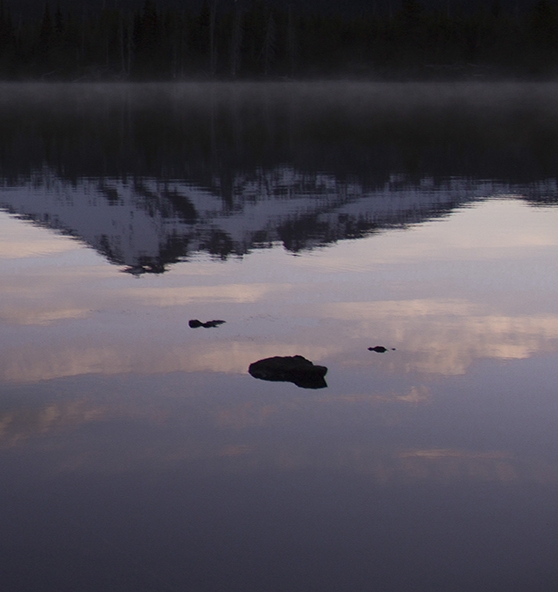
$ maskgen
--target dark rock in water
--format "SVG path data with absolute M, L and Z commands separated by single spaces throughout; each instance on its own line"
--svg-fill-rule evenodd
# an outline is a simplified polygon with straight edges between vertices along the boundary
M 192 328 L 197 328 L 201 327 L 206 328 L 214 328 L 226 322 L 222 320 L 214 320 L 205 322 L 205 323 L 195 319 L 189 321 L 189 326 Z
M 249 372 L 251 376 L 262 380 L 291 382 L 302 388 L 318 389 L 328 387 L 324 378 L 327 372 L 327 368 L 323 366 L 315 365 L 310 361 L 299 355 L 283 357 L 279 356 L 263 359 L 253 363 L 249 366 Z
M 374 347 L 369 347 L 368 349 L 369 351 L 373 351 L 379 353 L 384 353 L 388 351 L 388 350 L 386 347 L 382 346 L 376 346 Z

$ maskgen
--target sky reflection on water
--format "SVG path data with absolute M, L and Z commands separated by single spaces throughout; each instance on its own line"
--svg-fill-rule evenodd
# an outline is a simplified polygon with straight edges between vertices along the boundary
M 489 201 L 455 212 L 450 218 L 403 230 L 394 230 L 294 257 L 281 248 L 254 252 L 241 261 L 215 262 L 206 257 L 179 264 L 163 275 L 135 277 L 124 274 L 79 243 L 3 214 L 0 222 L 7 236 L 17 228 L 25 238 L 26 252 L 3 248 L 0 315 L 2 319 L 0 448 L 5 479 L 0 494 L 6 512 L 2 520 L 3 573 L 10 589 L 161 590 L 216 590 L 226 583 L 232 591 L 246 588 L 347 590 L 367 582 L 387 590 L 413 589 L 416 578 L 457 589 L 489 589 L 518 582 L 546 591 L 555 582 L 554 562 L 547 553 L 556 527 L 555 496 L 558 483 L 555 389 L 558 318 L 554 262 L 558 209 L 534 208 L 510 199 Z M 328 388 L 314 393 L 287 383 L 262 383 L 246 374 L 249 363 L 267 356 L 298 354 L 328 367 Z M 224 318 L 226 324 L 209 330 L 188 328 L 189 318 Z M 397 349 L 381 355 L 367 350 L 378 343 Z
M 558 315 L 551 294 L 557 291 L 555 275 L 548 273 L 558 240 L 554 231 L 558 209 L 534 209 L 511 199 L 490 201 L 455 213 L 450 220 L 343 243 L 334 248 L 295 257 L 280 249 L 253 253 L 243 260 L 222 264 L 203 259 L 176 266 L 166 275 L 138 279 L 117 273 L 100 258 L 73 241 L 4 216 L 2 223 L 9 241 L 12 226 L 21 227 L 30 254 L 25 257 L 20 249 L 14 256 L 4 247 L 0 316 L 12 338 L 5 341 L 0 373 L 8 381 L 35 381 L 90 373 L 115 374 L 125 372 L 214 371 L 241 374 L 258 357 L 301 354 L 315 361 L 355 370 L 369 367 L 371 357 L 366 347 L 381 344 L 398 349 L 381 361 L 394 373 L 463 374 L 476 359 L 523 359 L 535 353 L 553 351 L 558 333 Z M 188 326 L 189 318 L 224 318 L 228 323 L 212 330 L 192 331 Z
M 137 202 L 137 185 L 113 177 L 31 184 L 27 178 L 0 191 L 4 212 L 0 213 L 0 456 L 0 577 L 7 591 L 268 591 L 555 590 L 558 580 L 555 564 L 558 470 L 556 385 L 558 342 L 558 280 L 555 272 L 558 218 L 552 179 L 529 184 L 455 177 L 442 183 L 384 181 L 372 189 L 338 180 L 318 196 L 316 178 L 301 191 L 295 174 L 264 195 L 241 193 L 225 208 L 217 193 L 183 182 L 198 217 L 182 219 L 171 209 L 163 180 L 147 179 L 141 187 L 154 189 Z M 247 367 L 260 358 L 297 354 L 328 368 L 327 388 L 311 391 L 289 383 L 254 380 Z M 214 329 L 190 328 L 190 319 L 227 321 Z M 138 227 L 127 228 L 119 216 L 133 206 Z M 168 236 L 189 237 L 167 252 Z M 278 197 L 277 187 L 291 187 L 291 198 Z M 385 345 L 385 354 L 368 350 Z

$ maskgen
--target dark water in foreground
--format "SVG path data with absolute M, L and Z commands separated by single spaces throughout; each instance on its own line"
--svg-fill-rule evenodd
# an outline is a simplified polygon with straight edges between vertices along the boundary
M 557 589 L 558 477 L 557 397 L 558 325 L 557 233 L 558 85 L 284 85 L 74 86 L 4 86 L 0 100 L 0 278 L 0 580 L 5 591 L 320 591 L 553 591 Z M 305 389 L 288 382 L 268 382 L 251 377 L 247 367 L 263 357 L 298 355 L 328 368 L 326 388 Z M 190 327 L 192 319 L 227 321 L 214 328 Z

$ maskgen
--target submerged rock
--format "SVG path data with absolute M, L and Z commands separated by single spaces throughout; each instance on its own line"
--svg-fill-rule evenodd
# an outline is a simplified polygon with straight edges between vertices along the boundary
M 324 378 L 327 372 L 327 368 L 323 366 L 315 365 L 304 357 L 299 355 L 283 357 L 278 356 L 260 360 L 251 364 L 248 370 L 251 376 L 262 380 L 291 382 L 302 388 L 309 388 L 316 389 L 328 387 Z
M 193 319 L 189 321 L 189 327 L 193 328 L 197 328 L 201 327 L 206 328 L 213 328 L 225 323 L 225 321 L 223 320 L 215 320 L 204 322 L 202 322 L 196 319 Z

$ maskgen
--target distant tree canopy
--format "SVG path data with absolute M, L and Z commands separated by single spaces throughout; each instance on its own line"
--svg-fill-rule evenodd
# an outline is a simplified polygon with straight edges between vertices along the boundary
M 11 0 L 0 0 L 0 77 L 5 80 L 169 80 L 212 77 L 227 78 L 360 76 L 381 79 L 397 77 L 447 78 L 469 76 L 553 76 L 558 74 L 558 6 L 549 0 L 536 0 L 529 11 L 503 10 L 498 0 L 469 12 L 427 8 L 418 0 L 393 0 L 393 9 L 388 11 L 367 10 L 358 16 L 297 10 L 286 2 L 282 5 L 256 0 L 206 0 L 196 9 L 170 7 L 155 0 L 145 0 L 140 8 L 133 10 L 118 8 L 118 2 L 107 1 L 96 11 L 64 10 L 57 4 L 47 2 L 39 19 L 15 19 Z

